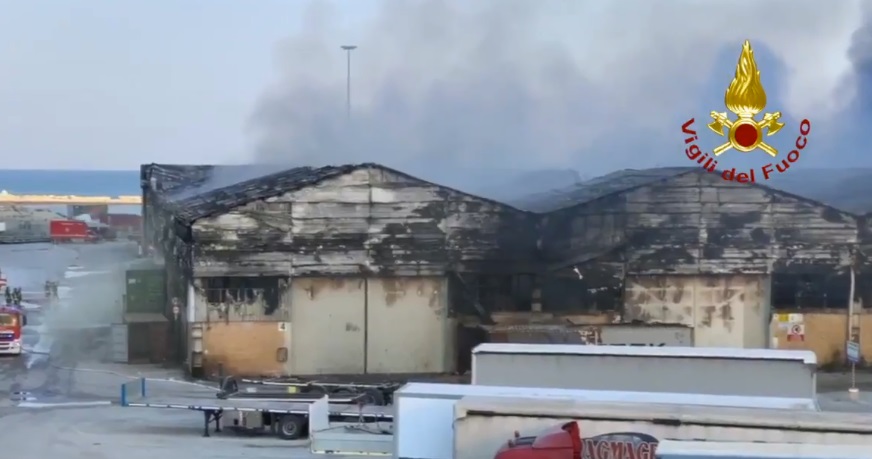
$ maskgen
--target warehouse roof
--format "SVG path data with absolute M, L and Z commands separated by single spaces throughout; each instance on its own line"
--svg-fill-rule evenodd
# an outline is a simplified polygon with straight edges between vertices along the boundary
M 208 177 L 215 166 L 203 165 L 153 164 L 141 165 L 141 179 L 144 185 L 153 180 L 158 189 L 163 192 L 168 192 L 176 189 L 196 186 Z
M 201 218 L 222 213 L 234 208 L 256 200 L 267 198 L 306 187 L 320 182 L 326 179 L 344 174 L 366 165 L 327 166 L 318 168 L 310 167 L 296 167 L 227 184 L 222 186 L 208 187 L 204 190 L 202 186 L 193 188 L 185 187 L 181 192 L 171 193 L 169 196 L 172 207 L 177 218 L 185 223 L 189 224 Z
M 539 193 L 514 201 L 512 204 L 519 208 L 540 213 L 546 213 L 587 203 L 604 197 L 621 193 L 645 186 L 666 182 L 677 177 L 693 173 L 707 175 L 711 173 L 699 167 L 672 167 L 635 170 L 629 169 L 615 172 L 586 181 L 570 187 Z M 759 183 L 750 183 L 746 185 L 761 188 L 780 195 L 788 196 L 815 206 L 825 207 L 844 214 L 857 216 L 849 211 L 804 195 Z M 715 171 L 715 175 L 720 175 L 720 171 Z
M 425 183 L 431 183 L 376 163 L 362 163 L 336 166 L 287 168 L 274 173 L 276 165 L 220 166 L 160 165 L 154 164 L 143 166 L 143 177 L 155 177 L 162 200 L 182 223 L 190 224 L 201 218 L 220 214 L 250 202 L 275 196 L 310 186 L 330 178 L 346 174 L 361 168 L 379 168 Z M 437 184 L 432 184 L 439 187 L 519 211 L 510 205 L 470 194 Z
M 671 167 L 673 168 L 633 169 L 627 169 L 610 173 L 569 187 L 531 195 L 518 200 L 513 203 L 520 208 L 536 212 L 548 212 L 588 202 L 609 195 L 632 189 L 641 186 L 651 184 L 673 178 L 677 176 L 696 171 L 701 171 L 700 167 Z

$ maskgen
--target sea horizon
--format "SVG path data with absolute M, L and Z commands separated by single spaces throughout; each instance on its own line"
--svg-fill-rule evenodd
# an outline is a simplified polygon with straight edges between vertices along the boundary
M 5 191 L 10 194 L 23 195 L 67 195 L 90 196 L 108 196 L 113 197 L 125 195 L 141 195 L 139 170 L 120 170 L 112 171 L 106 170 L 0 169 L 0 191 Z M 110 207 L 110 213 L 141 214 L 141 206 L 114 205 Z M 23 207 L 46 208 L 61 213 L 66 213 L 66 205 L 30 205 Z

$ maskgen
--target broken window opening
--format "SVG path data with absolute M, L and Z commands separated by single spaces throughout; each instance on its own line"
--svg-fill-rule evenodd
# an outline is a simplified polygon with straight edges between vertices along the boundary
M 512 312 L 523 311 L 530 311 L 532 301 L 533 275 L 479 275 L 477 279 L 478 302 L 490 311 Z
M 276 276 L 268 276 L 266 277 L 212 277 L 203 279 L 203 286 L 207 303 L 214 306 L 219 306 L 218 313 L 220 318 L 225 318 L 233 310 L 237 311 L 248 310 L 253 306 L 260 305 L 262 309 L 258 315 L 271 316 L 281 307 L 281 286 L 286 284 L 286 279 Z
M 793 274 L 779 273 L 772 276 L 771 302 L 774 310 L 796 309 L 800 310 L 823 309 L 844 309 L 848 307 L 850 291 L 850 277 L 846 274 Z

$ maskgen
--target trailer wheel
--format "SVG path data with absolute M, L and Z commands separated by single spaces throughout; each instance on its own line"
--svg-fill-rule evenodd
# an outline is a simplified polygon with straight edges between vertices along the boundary
M 285 415 L 280 418 L 277 430 L 278 437 L 287 440 L 294 440 L 303 437 L 305 433 L 306 421 L 305 417 L 297 415 Z
M 384 406 L 386 401 L 384 395 L 380 390 L 376 389 L 365 389 L 361 396 L 361 401 L 368 405 L 380 406 Z

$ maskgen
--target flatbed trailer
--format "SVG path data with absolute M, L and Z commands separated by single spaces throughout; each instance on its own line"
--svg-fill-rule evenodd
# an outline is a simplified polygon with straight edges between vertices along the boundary
M 325 395 L 332 397 L 354 397 L 356 401 L 370 405 L 390 405 L 393 401 L 393 395 L 405 382 L 360 383 L 354 382 L 341 382 L 314 380 L 299 381 L 277 380 L 259 380 L 229 376 L 222 379 L 219 385 L 219 397 L 228 399 L 235 398 L 285 398 L 289 399 L 310 398 L 319 398 Z
M 272 432 L 282 439 L 296 439 L 306 436 L 310 404 L 318 399 L 317 397 L 290 400 L 281 398 L 269 399 L 239 398 L 177 397 L 147 397 L 145 379 L 136 382 L 140 390 L 140 396 L 135 399 L 128 398 L 128 389 L 132 383 L 122 384 L 120 404 L 125 407 L 138 408 L 177 409 L 203 412 L 203 437 L 210 437 L 209 426 L 214 423 L 214 432 L 221 432 L 221 421 L 225 413 L 232 412 L 239 414 L 239 419 L 233 420 L 237 427 L 245 414 L 252 415 L 261 420 L 253 425 L 262 428 L 270 427 Z M 350 421 L 356 422 L 375 421 L 393 421 L 392 407 L 355 404 L 356 399 L 351 397 L 340 398 L 330 397 L 329 416 L 331 421 Z

